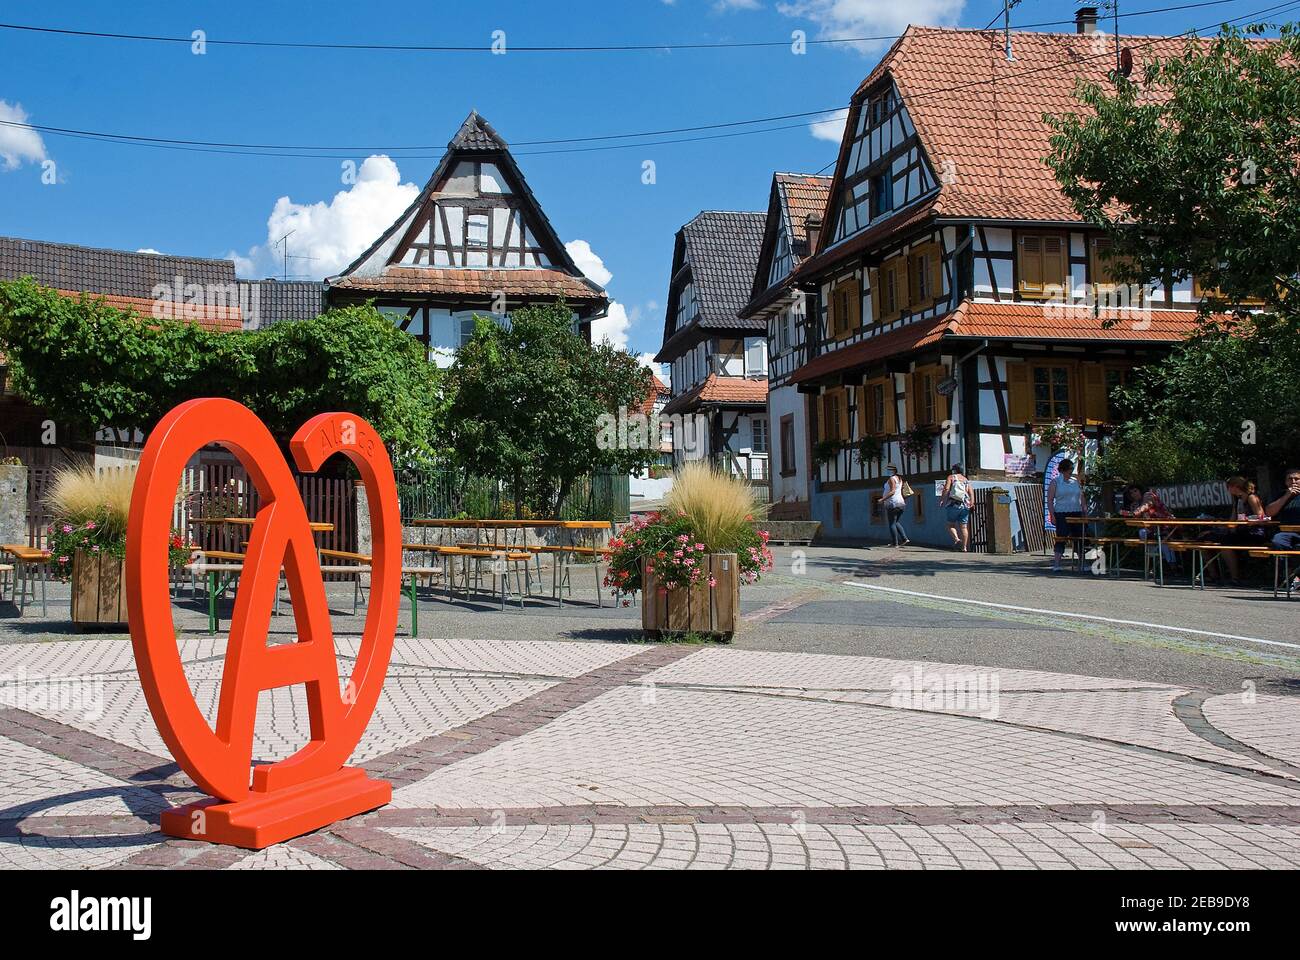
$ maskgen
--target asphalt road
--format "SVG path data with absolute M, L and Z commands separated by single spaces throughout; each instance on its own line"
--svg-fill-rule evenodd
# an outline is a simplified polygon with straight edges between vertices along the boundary
M 1275 601 L 1264 588 L 1194 590 L 1182 582 L 1159 588 L 1130 575 L 1120 579 L 1082 574 L 1050 574 L 1046 557 L 965 555 L 921 548 L 872 547 L 777 548 L 777 568 L 760 583 L 742 589 L 742 628 L 734 643 L 739 648 L 885 657 L 978 666 L 1029 669 L 1172 684 L 1224 693 L 1254 682 L 1261 693 L 1300 693 L 1300 602 Z M 594 604 L 594 576 L 581 569 L 575 577 L 576 602 L 561 609 L 549 601 L 531 600 L 523 611 L 484 600 L 468 603 L 426 598 L 420 602 L 419 634 L 424 637 L 550 639 L 635 643 L 641 639 L 638 608 Z M 0 604 L 0 642 L 36 642 L 75 637 L 67 617 L 66 586 L 51 588 L 50 620 L 41 621 L 32 607 L 21 620 L 11 604 Z M 361 619 L 350 617 L 351 587 L 339 584 L 330 591 L 339 633 L 359 633 Z M 185 632 L 206 633 L 205 605 L 185 602 L 178 610 L 177 623 Z M 291 635 L 294 621 L 286 616 L 273 621 L 272 634 Z M 409 630 L 409 602 L 404 599 L 401 630 Z

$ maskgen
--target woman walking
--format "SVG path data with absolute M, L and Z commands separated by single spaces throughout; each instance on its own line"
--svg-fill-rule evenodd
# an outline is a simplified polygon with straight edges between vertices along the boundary
M 1074 539 L 1076 555 L 1082 556 L 1082 543 L 1083 525 L 1076 521 L 1083 516 L 1083 492 L 1080 478 L 1074 475 L 1075 463 L 1068 459 L 1060 461 L 1058 475 L 1049 487 L 1047 496 L 1051 522 L 1056 531 L 1056 537 L 1052 572 L 1060 572 L 1067 540 Z M 1070 536 L 1071 528 L 1077 528 L 1077 539 Z
M 969 552 L 969 529 L 971 493 L 969 480 L 962 472 L 961 465 L 954 464 L 946 481 L 940 498 L 944 506 L 948 529 L 953 540 L 953 550 L 959 549 L 963 552 Z
M 889 475 L 882 492 L 883 505 L 887 516 L 892 546 L 902 547 L 911 543 L 901 522 L 906 506 L 906 499 L 903 493 L 903 481 L 895 465 L 890 464 L 888 468 Z

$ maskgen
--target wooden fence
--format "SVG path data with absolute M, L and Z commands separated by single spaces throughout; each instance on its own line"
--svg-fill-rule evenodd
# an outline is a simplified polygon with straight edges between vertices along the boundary
M 231 549 L 230 533 L 215 525 L 195 522 L 202 519 L 225 517 L 253 517 L 260 506 L 260 498 L 240 463 L 224 460 L 202 461 L 185 469 L 173 514 L 172 526 L 190 541 L 205 549 Z M 355 483 L 350 479 L 294 474 L 309 520 L 333 524 L 334 531 L 317 535 L 317 544 L 324 549 L 355 551 L 357 546 L 356 499 Z M 56 472 L 63 466 L 75 462 L 75 458 L 48 458 L 42 465 L 28 465 L 28 541 L 30 546 L 43 548 L 54 516 L 47 499 Z M 103 471 L 129 469 L 122 467 L 105 467 Z

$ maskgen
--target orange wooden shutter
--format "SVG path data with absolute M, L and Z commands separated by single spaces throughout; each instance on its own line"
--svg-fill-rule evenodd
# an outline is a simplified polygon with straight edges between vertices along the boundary
M 1019 271 L 1020 271 L 1019 286 L 1022 293 L 1039 295 L 1043 292 L 1044 274 L 1041 237 L 1034 235 L 1021 235 L 1020 240 Z
M 850 286 L 851 303 L 850 314 L 851 321 L 850 332 L 855 332 L 862 327 L 862 291 L 860 278 L 855 277 Z
M 1044 236 L 1042 240 L 1042 269 L 1044 292 L 1048 292 L 1048 287 L 1055 286 L 1065 289 L 1067 283 L 1068 271 L 1065 244 L 1062 238 L 1057 236 Z
M 884 422 L 884 429 L 887 434 L 893 434 L 898 432 L 897 401 L 895 394 L 895 382 L 894 377 L 891 373 L 886 380 L 883 391 L 885 411 Z
M 910 373 L 904 375 L 904 417 L 903 430 L 909 430 L 916 424 L 917 410 L 916 393 L 916 378 L 914 374 Z
M 1108 420 L 1108 398 L 1104 367 L 1098 363 L 1083 363 L 1082 370 L 1084 405 L 1084 417 L 1089 420 L 1104 422 Z
M 1020 362 L 1007 364 L 1008 419 L 1011 424 L 1024 424 L 1032 421 L 1034 409 L 1030 364 Z
M 951 419 L 951 397 L 943 395 L 938 389 L 939 384 L 947 378 L 947 372 L 943 364 L 935 365 L 934 371 L 935 407 L 937 422 L 941 424 Z

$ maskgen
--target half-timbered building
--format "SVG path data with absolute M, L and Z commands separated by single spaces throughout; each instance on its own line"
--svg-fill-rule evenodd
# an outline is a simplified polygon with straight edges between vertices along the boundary
M 809 254 L 819 232 L 832 178 L 779 172 L 773 178 L 762 244 L 747 306 L 741 310 L 742 317 L 765 322 L 768 348 L 768 421 L 770 425 L 770 517 L 780 520 L 810 520 L 809 473 L 811 454 L 807 428 L 807 396 L 799 392 L 792 380 L 793 374 L 806 360 L 808 297 L 791 282 L 795 270 Z
M 739 316 L 748 300 L 763 234 L 765 214 L 753 212 L 703 211 L 686 225 L 676 235 L 662 347 L 655 361 L 670 364 L 672 397 L 662 414 L 673 419 L 675 462 L 709 458 L 738 475 L 766 486 L 769 462 L 769 431 L 766 410 L 768 365 L 765 320 Z
M 897 464 L 921 495 L 913 500 L 912 537 L 947 542 L 932 483 L 959 462 L 980 487 L 1006 483 L 1045 466 L 1052 452 L 1033 441 L 1042 425 L 1069 419 L 1097 441 L 1113 420 L 1109 395 L 1135 367 L 1162 354 L 1195 329 L 1199 291 L 1193 278 L 1173 276 L 1144 290 L 1121 290 L 1111 282 L 1104 236 L 1078 218 L 1043 159 L 1050 150 L 1043 114 L 1080 110 L 1073 90 L 1080 77 L 1104 84 L 1116 60 L 1084 14 L 1077 34 L 1013 34 L 1014 60 L 1005 58 L 1002 33 L 910 26 L 853 95 L 816 253 L 798 267 L 795 279 L 814 303 L 805 360 L 790 379 L 809 397 L 809 427 L 816 452 L 811 512 L 831 536 L 886 536 L 877 501 L 888 464 Z M 1180 53 L 1184 39 L 1124 39 L 1139 72 L 1145 60 Z
M 338 276 L 329 280 L 329 302 L 334 305 L 372 301 L 402 328 L 424 342 L 432 360 L 448 362 L 453 351 L 472 335 L 475 316 L 504 319 L 523 306 L 563 301 L 573 310 L 575 326 L 589 337 L 591 321 L 605 314 L 609 302 L 603 289 L 579 270 L 529 187 L 508 146 L 490 124 L 475 112 L 466 119 L 428 182 L 411 206 L 359 257 Z

